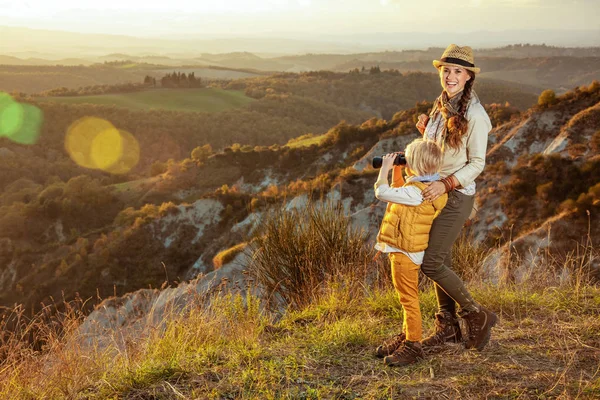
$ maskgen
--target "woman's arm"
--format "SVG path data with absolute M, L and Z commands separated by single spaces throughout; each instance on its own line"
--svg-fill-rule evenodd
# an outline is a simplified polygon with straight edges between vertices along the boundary
M 418 117 L 418 122 L 416 123 L 416 127 L 421 134 L 423 135 L 425 131 L 427 124 L 429 120 L 429 116 L 425 114 L 420 114 Z
M 485 161 L 488 139 L 488 135 L 492 128 L 490 120 L 487 114 L 481 105 L 478 106 L 470 117 L 468 127 L 466 146 L 467 158 L 467 163 L 452 175 L 458 180 L 460 186 L 465 186 L 474 181 L 483 170 L 485 165 Z
M 453 174 L 447 177 L 447 185 L 440 181 L 434 182 L 423 190 L 423 199 L 432 201 L 447 191 L 447 186 L 451 184 L 452 188 L 461 186 L 465 186 L 474 181 L 477 177 L 484 169 L 488 138 L 488 135 L 491 129 L 491 123 L 487 114 L 480 104 L 470 116 L 466 144 L 466 149 L 467 163 Z

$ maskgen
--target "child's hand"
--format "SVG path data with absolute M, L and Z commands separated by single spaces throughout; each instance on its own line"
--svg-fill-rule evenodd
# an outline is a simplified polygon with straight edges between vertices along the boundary
M 424 134 L 429 118 L 430 117 L 425 114 L 420 114 L 422 115 L 419 115 L 417 124 L 416 125 L 417 128 L 421 134 Z
M 396 158 L 397 153 L 389 153 L 384 156 L 383 155 L 382 167 L 380 168 L 388 170 L 392 168 L 393 166 L 394 159 Z

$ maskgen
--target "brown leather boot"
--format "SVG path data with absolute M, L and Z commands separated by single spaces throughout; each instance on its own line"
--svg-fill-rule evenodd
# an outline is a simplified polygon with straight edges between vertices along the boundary
M 428 337 L 420 341 L 425 348 L 430 348 L 442 346 L 447 342 L 458 343 L 462 341 L 462 335 L 458 321 L 455 317 L 448 313 L 435 313 L 435 331 Z
M 492 327 L 496 325 L 498 318 L 496 314 L 480 306 L 480 310 L 470 312 L 462 317 L 466 322 L 468 329 L 468 337 L 465 346 L 468 349 L 476 349 L 480 351 L 487 345 L 490 339 Z
M 416 363 L 424 358 L 423 350 L 420 342 L 404 341 L 403 345 L 402 345 L 391 355 L 384 357 L 384 363 L 389 366 L 405 366 Z
M 377 347 L 376 352 L 376 357 L 381 358 L 385 357 L 394 353 L 394 351 L 402 345 L 406 339 L 406 335 L 402 331 L 402 333 L 395 335 L 383 342 L 383 344 Z

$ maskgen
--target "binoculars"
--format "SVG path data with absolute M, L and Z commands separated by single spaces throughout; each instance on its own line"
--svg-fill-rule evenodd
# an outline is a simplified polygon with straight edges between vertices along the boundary
M 406 159 L 403 153 L 397 154 L 395 158 L 394 157 L 393 165 L 406 165 Z M 377 169 L 381 168 L 383 160 L 383 156 L 379 157 L 374 157 L 372 161 L 372 164 L 373 168 Z

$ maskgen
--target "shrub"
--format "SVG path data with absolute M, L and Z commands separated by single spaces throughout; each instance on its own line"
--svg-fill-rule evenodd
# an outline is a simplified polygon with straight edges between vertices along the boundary
M 369 266 L 374 252 L 365 246 L 366 234 L 352 227 L 349 219 L 343 213 L 343 206 L 329 202 L 325 204 L 310 203 L 304 207 L 287 211 L 282 209 L 277 210 L 266 216 L 258 233 L 251 245 L 252 257 L 248 267 L 250 274 L 266 292 L 267 297 L 276 304 L 300 308 L 309 304 L 320 296 L 324 284 L 334 281 L 341 281 L 352 288 L 358 289 L 376 269 Z
M 220 252 L 213 258 L 213 265 L 215 270 L 220 268 L 224 265 L 232 261 L 239 254 L 247 248 L 247 242 L 243 242 L 236 245 Z
M 554 91 L 550 89 L 547 89 L 541 93 L 538 99 L 538 105 L 543 107 L 547 107 L 556 103 L 557 99 L 556 100 L 556 95 Z
M 150 171 L 150 175 L 153 177 L 164 173 L 167 171 L 168 167 L 166 163 L 158 161 L 155 161 L 151 166 Z
M 192 159 L 199 162 L 203 162 L 212 154 L 213 154 L 212 148 L 210 144 L 206 144 L 206 145 L 197 147 L 192 150 L 191 155 Z

